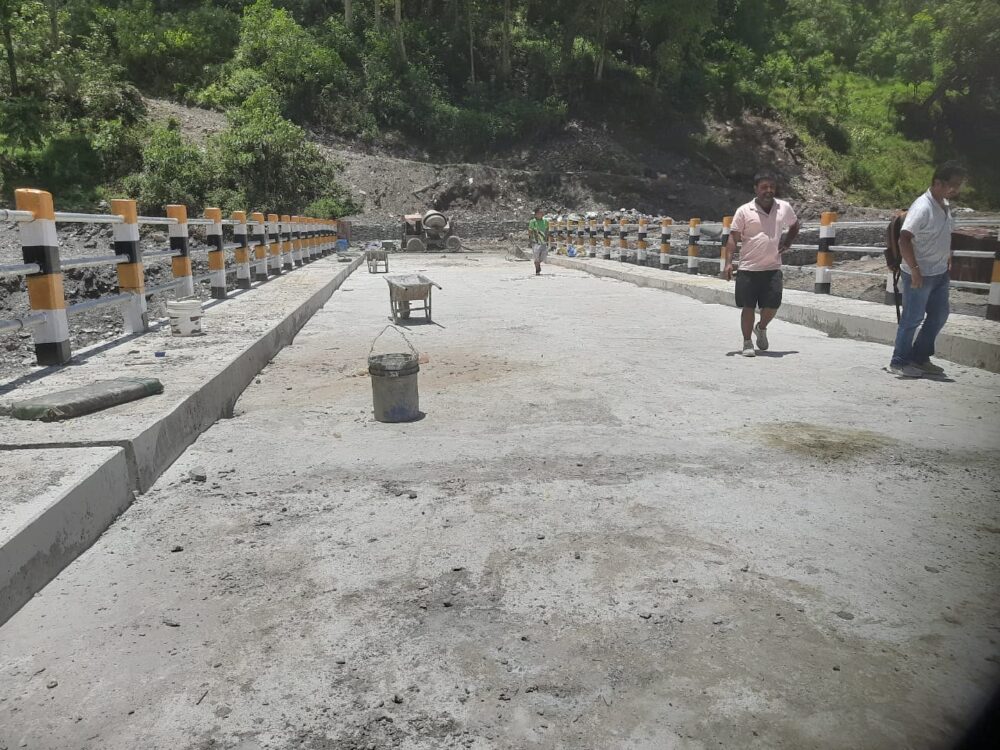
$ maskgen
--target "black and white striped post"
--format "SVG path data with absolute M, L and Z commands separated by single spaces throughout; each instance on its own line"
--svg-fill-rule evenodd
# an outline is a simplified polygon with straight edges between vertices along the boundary
M 189 297 L 195 294 L 192 266 L 189 250 L 189 234 L 186 205 L 172 204 L 166 207 L 166 217 L 176 220 L 168 226 L 170 248 L 174 254 L 172 258 L 172 267 L 173 277 L 180 282 L 176 289 L 176 296 L 181 297 Z
M 268 274 L 277 276 L 282 274 L 282 246 L 280 240 L 278 221 L 278 214 L 267 214 L 266 232 L 267 236 L 269 263 Z
M 989 320 L 1000 321 L 1000 248 L 995 253 L 992 270 L 990 287 L 988 293 L 987 301 L 986 318 Z M 1000 230 L 998 230 L 998 240 L 1000 240 Z
M 131 299 L 122 307 L 125 331 L 129 334 L 143 333 L 148 330 L 148 315 L 145 294 L 145 284 L 144 271 L 140 247 L 140 240 L 136 201 L 125 199 L 116 199 L 111 202 L 111 212 L 122 217 L 122 223 L 113 225 L 112 229 L 115 254 L 126 256 L 128 261 L 116 265 L 119 293 L 129 294 Z
M 611 241 L 611 217 L 605 216 L 602 223 L 603 229 L 603 238 L 602 259 L 609 260 L 612 258 Z
M 623 215 L 619 221 L 619 262 L 627 262 L 628 258 L 628 229 L 627 220 Z
M 660 243 L 659 266 L 663 270 L 669 270 L 670 267 L 669 258 L 671 247 L 671 228 L 673 221 L 671 218 L 661 218 L 660 225 Z
M 701 228 L 701 218 L 692 218 L 689 222 L 689 236 L 687 270 L 688 274 L 699 274 L 699 251 Z
M 250 250 L 248 244 L 248 234 L 246 220 L 246 211 L 234 211 L 231 216 L 234 223 L 234 242 L 237 246 L 235 250 L 236 280 L 236 287 L 240 289 L 251 289 L 251 282 Z
M 31 311 L 44 313 L 44 321 L 32 329 L 37 365 L 55 365 L 67 363 L 71 357 L 69 330 L 53 202 L 51 194 L 45 191 L 30 189 L 17 189 L 15 193 L 16 210 L 29 211 L 35 216 L 33 221 L 19 223 L 23 262 L 38 265 L 39 271 L 25 276 Z
M 596 217 L 591 216 L 588 221 L 589 241 L 589 256 L 593 258 L 597 258 L 597 222 Z
M 720 252 L 719 277 L 724 276 L 725 270 L 728 260 L 728 254 L 727 245 L 731 232 L 732 216 L 724 216 L 722 220 L 722 229 L 720 239 L 721 243 Z
M 253 223 L 251 231 L 251 240 L 254 246 L 254 277 L 259 283 L 268 281 L 267 236 L 264 213 L 260 212 L 255 212 L 250 216 Z
M 835 225 L 837 217 L 837 212 L 822 212 L 821 219 L 815 276 L 814 292 L 820 294 L 831 294 L 833 255 L 831 249 L 835 243 L 836 230 Z
M 208 265 L 210 277 L 211 298 L 216 299 L 227 299 L 227 289 L 221 208 L 205 208 L 204 216 L 212 222 L 206 228 L 206 241 L 210 248 L 208 255 Z
M 641 266 L 645 266 L 647 262 L 647 230 L 648 222 L 647 217 L 641 216 L 638 221 L 637 247 L 636 258 L 636 263 Z
M 281 215 L 279 228 L 281 233 L 283 266 L 286 271 L 302 265 L 301 259 L 297 258 L 292 240 L 291 229 L 291 217 L 288 215 Z

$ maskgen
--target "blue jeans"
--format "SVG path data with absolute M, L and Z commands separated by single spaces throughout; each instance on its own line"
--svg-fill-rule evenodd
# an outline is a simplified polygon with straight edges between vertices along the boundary
M 949 295 L 949 273 L 923 277 L 923 285 L 919 288 L 913 288 L 911 275 L 903 272 L 900 280 L 902 303 L 902 310 L 897 332 L 891 365 L 925 364 L 934 353 L 935 339 L 945 325 L 950 312 Z

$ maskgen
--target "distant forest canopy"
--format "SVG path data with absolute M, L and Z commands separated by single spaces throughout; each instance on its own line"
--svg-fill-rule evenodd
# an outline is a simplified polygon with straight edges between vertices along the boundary
M 708 117 L 735 121 L 747 110 L 782 119 L 797 131 L 810 158 L 857 203 L 901 206 L 926 186 L 934 162 L 957 156 L 972 170 L 972 187 L 964 200 L 981 207 L 1000 206 L 1000 3 L 991 0 L 581 0 L 260 0 L 256 2 L 0 0 L 0 184 L 5 202 L 21 183 L 47 187 L 85 205 L 110 190 L 126 190 L 151 207 L 170 201 L 231 206 L 263 205 L 331 214 L 352 209 L 351 198 L 336 186 L 335 168 L 314 169 L 319 153 L 303 128 L 371 142 L 393 131 L 436 153 L 475 157 L 559 130 L 570 118 L 630 130 L 655 140 L 665 123 L 697 123 Z M 202 146 L 184 142 L 175 126 L 147 123 L 141 93 L 226 111 L 231 125 Z

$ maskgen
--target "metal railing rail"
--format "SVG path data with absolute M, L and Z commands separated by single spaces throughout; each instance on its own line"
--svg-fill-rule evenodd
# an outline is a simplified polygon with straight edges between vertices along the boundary
M 30 314 L 0 321 L 0 333 L 31 330 L 35 340 L 36 359 L 39 365 L 63 364 L 71 358 L 68 318 L 102 308 L 122 308 L 126 333 L 142 333 L 149 329 L 146 299 L 169 291 L 187 297 L 194 294 L 196 286 L 208 282 L 214 299 L 226 300 L 234 275 L 238 289 L 251 289 L 250 256 L 255 255 L 256 281 L 262 283 L 335 251 L 342 223 L 337 220 L 273 214 L 234 212 L 231 218 L 223 219 L 218 208 L 206 208 L 204 217 L 188 218 L 184 205 L 166 206 L 166 217 L 138 215 L 135 200 L 113 200 L 110 213 L 97 214 L 55 211 L 51 195 L 43 190 L 15 190 L 17 209 L 0 209 L 0 220 L 17 223 L 21 237 L 23 263 L 0 265 L 0 276 L 25 277 L 28 282 Z M 113 254 L 61 258 L 56 226 L 60 223 L 113 225 Z M 117 268 L 119 292 L 67 305 L 63 289 L 63 271 L 110 265 Z M 169 248 L 142 252 L 140 245 L 140 225 L 167 226 L 170 240 Z M 192 253 L 188 243 L 192 226 L 202 229 L 209 273 L 193 276 Z M 174 279 L 154 286 L 145 286 L 145 262 L 169 259 Z

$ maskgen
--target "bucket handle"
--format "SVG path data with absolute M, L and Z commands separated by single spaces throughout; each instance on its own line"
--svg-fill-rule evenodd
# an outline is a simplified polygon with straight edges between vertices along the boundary
M 374 350 L 375 345 L 378 340 L 387 330 L 392 329 L 399 333 L 407 345 L 413 353 L 413 354 L 419 358 L 419 353 L 413 346 L 403 331 L 395 325 L 389 324 L 376 336 L 372 343 L 369 353 L 369 357 L 371 357 Z

